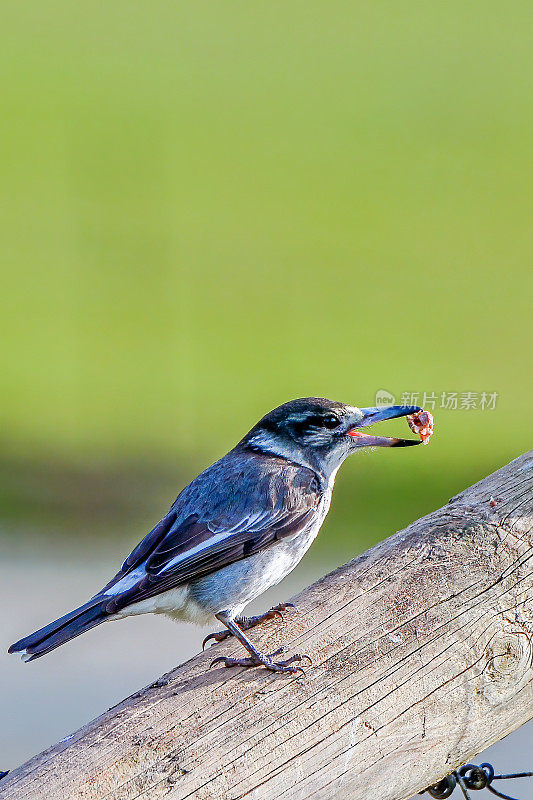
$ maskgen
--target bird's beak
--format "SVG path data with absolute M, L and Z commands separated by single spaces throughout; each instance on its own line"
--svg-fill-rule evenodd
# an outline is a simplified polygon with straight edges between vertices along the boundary
M 380 447 L 399 447 L 416 445 L 421 443 L 421 440 L 392 438 L 366 435 L 360 432 L 359 429 L 370 425 L 376 422 L 413 414 L 422 410 L 420 406 L 407 406 L 393 405 L 395 406 L 362 408 L 363 418 L 346 433 L 355 439 L 354 444 L 359 447 L 365 447 L 369 446 Z

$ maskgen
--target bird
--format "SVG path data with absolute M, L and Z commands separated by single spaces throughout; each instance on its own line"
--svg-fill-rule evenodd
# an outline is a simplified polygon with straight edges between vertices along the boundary
M 297 653 L 283 660 L 278 657 L 284 648 L 268 654 L 261 652 L 245 632 L 292 606 L 285 602 L 261 615 L 246 618 L 241 615 L 248 603 L 279 582 L 296 567 L 316 537 L 329 510 L 336 472 L 347 457 L 363 448 L 419 445 L 420 440 L 392 438 L 370 435 L 364 429 L 374 423 L 419 412 L 421 407 L 397 405 L 362 408 L 322 398 L 293 399 L 267 413 L 229 452 L 197 476 L 182 491 L 164 516 L 131 552 L 113 578 L 87 602 L 10 646 L 9 653 L 20 653 L 24 661 L 32 661 L 106 621 L 147 613 L 162 613 L 178 620 L 207 624 L 215 617 L 225 628 L 203 640 L 219 642 L 233 635 L 247 650 L 246 658 L 219 657 L 212 662 L 226 666 L 263 667 L 273 672 L 292 673 L 302 669 L 303 656 Z

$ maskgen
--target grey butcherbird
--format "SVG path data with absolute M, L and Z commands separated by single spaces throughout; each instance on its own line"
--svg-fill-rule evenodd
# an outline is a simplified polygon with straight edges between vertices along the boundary
M 275 672 L 295 672 L 303 656 L 295 655 L 283 661 L 274 660 L 277 652 L 266 656 L 256 648 L 243 631 L 269 618 L 288 604 L 284 604 L 259 617 L 240 618 L 245 605 L 277 583 L 297 565 L 314 540 L 329 509 L 336 472 L 347 456 L 365 446 L 393 447 L 420 444 L 419 440 L 377 437 L 360 432 L 364 427 L 379 421 L 411 414 L 421 410 L 418 406 L 399 406 L 360 408 L 320 398 L 303 398 L 286 403 L 264 416 L 230 452 L 195 478 L 179 495 L 167 514 L 130 554 L 112 580 L 85 604 L 12 645 L 8 652 L 22 652 L 24 660 L 33 660 L 106 620 L 150 612 L 163 613 L 178 619 L 204 623 L 214 615 L 228 630 L 208 637 L 220 640 L 230 634 L 238 638 L 250 655 L 243 659 L 220 657 L 225 666 L 263 666 Z

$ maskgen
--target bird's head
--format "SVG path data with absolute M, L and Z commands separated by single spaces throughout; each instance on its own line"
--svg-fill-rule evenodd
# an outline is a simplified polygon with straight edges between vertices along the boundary
M 280 456 L 313 468 L 326 476 L 331 475 L 350 454 L 365 447 L 401 447 L 419 444 L 420 440 L 402 439 L 368 435 L 361 430 L 373 423 L 422 411 L 418 406 L 395 406 L 361 408 L 322 398 L 304 398 L 287 402 L 265 415 L 244 438 L 240 445 L 253 451 Z

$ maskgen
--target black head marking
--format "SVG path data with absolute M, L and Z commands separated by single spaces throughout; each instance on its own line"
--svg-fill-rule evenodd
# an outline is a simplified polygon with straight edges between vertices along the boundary
M 346 408 L 344 404 L 323 398 L 301 398 L 284 404 L 265 415 L 252 429 L 243 441 L 252 440 L 261 434 L 291 438 L 300 440 L 319 432 L 332 433 L 340 425 L 342 414 Z

